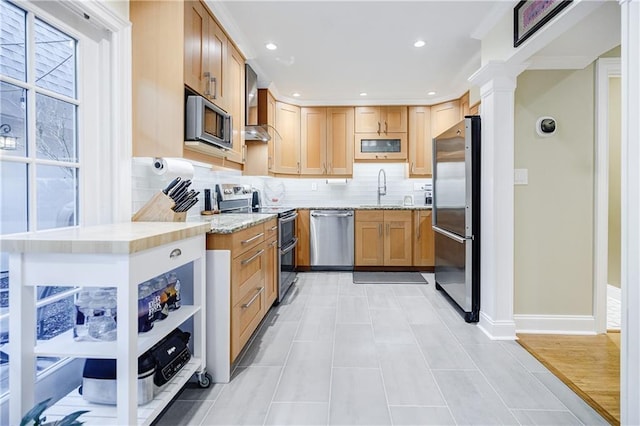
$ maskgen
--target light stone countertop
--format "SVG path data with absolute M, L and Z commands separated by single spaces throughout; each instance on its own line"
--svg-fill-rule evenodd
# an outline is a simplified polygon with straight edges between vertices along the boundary
M 206 233 L 210 228 L 210 224 L 206 222 L 124 222 L 115 224 L 57 229 L 28 233 L 11 234 L 0 237 L 0 251 L 9 252 L 38 253 L 75 253 L 98 254 L 131 254 Z
M 215 234 L 228 234 L 260 224 L 278 217 L 276 214 L 246 213 L 224 213 L 226 214 L 204 215 L 200 216 L 200 220 L 205 221 L 209 224 L 208 232 Z
M 386 204 L 378 205 L 372 204 L 370 205 L 344 206 L 324 206 L 302 207 L 298 207 L 298 209 L 311 210 L 431 210 L 432 206 L 419 205 L 415 205 L 411 206 L 399 204 Z

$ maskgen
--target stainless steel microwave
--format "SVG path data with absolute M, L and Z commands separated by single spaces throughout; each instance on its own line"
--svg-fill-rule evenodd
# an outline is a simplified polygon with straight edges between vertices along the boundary
M 197 141 L 209 144 L 225 149 L 232 149 L 232 139 L 233 130 L 232 121 L 232 116 L 221 109 L 201 96 L 188 95 L 186 105 L 185 139 L 189 141 Z

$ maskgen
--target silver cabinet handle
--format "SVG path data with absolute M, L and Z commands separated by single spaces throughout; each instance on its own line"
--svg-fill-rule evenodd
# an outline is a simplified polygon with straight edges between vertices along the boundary
M 421 230 L 420 213 L 418 212 L 417 211 L 415 216 L 417 219 L 418 226 L 417 233 L 417 239 L 420 239 L 421 237 Z
M 385 134 L 388 133 L 388 124 L 386 120 L 385 121 L 385 130 L 384 132 Z
M 333 169 L 331 161 L 329 164 L 329 173 L 333 173 Z
M 464 243 L 469 239 L 473 239 L 471 238 L 467 238 L 461 237 L 455 234 L 445 230 L 436 226 L 432 226 L 433 230 L 438 233 L 454 240 L 459 243 Z
M 297 172 L 299 175 L 300 171 L 300 162 L 297 162 Z
M 263 236 L 264 236 L 264 232 L 258 234 L 253 237 L 246 240 L 241 241 L 241 245 L 242 243 L 243 245 L 251 242 Z
M 386 234 L 389 235 L 390 233 L 390 225 L 388 222 L 386 225 Z
M 211 73 L 209 72 L 204 72 L 204 77 L 206 78 L 207 82 L 204 94 L 208 97 L 211 95 Z
M 211 79 L 214 85 L 214 92 L 212 97 L 213 99 L 217 99 L 217 79 L 216 77 L 212 77 L 212 79 Z
M 169 256 L 171 258 L 175 258 L 181 255 L 182 254 L 181 249 L 177 248 L 173 250 L 172 250 Z
M 264 287 L 260 287 L 254 296 L 246 303 L 241 306 L 243 308 L 241 309 L 246 309 L 250 307 L 253 303 L 264 290 Z
M 382 123 L 378 122 L 378 126 L 377 133 L 380 134 L 381 132 L 381 124 Z
M 270 245 L 269 243 L 269 247 L 273 247 L 277 244 L 277 240 L 274 240 Z
M 264 249 L 261 249 L 252 256 L 249 258 L 241 261 L 241 265 L 243 266 L 248 264 L 255 260 L 257 258 L 264 253 Z
M 411 173 L 415 173 L 415 164 L 413 161 L 411 164 Z
M 270 228 L 271 231 L 276 231 L 278 228 L 278 226 L 276 225 Z
M 326 166 L 324 162 L 323 164 L 323 174 L 326 174 L 327 172 Z

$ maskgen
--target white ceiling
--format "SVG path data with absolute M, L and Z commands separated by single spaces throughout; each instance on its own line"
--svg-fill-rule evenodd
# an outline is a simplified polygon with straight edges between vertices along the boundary
M 480 68 L 480 38 L 507 13 L 511 14 L 516 0 L 492 1 L 465 0 L 379 1 L 209 1 L 207 3 L 258 74 L 260 87 L 270 87 L 280 99 L 292 101 L 301 105 L 412 104 L 431 104 L 458 97 L 470 87 L 467 78 Z M 592 31 L 601 27 L 593 20 L 574 29 L 567 40 L 560 40 L 541 54 L 537 68 L 544 68 L 545 60 L 557 61 L 559 57 L 578 54 L 583 62 L 587 56 L 593 58 L 604 51 L 604 45 L 613 47 L 617 36 L 609 33 L 606 41 L 602 40 L 602 31 Z M 278 49 L 272 52 L 264 47 L 267 42 L 277 43 Z M 427 42 L 423 48 L 417 48 L 412 45 L 418 38 Z M 595 36 L 596 43 L 588 42 L 589 38 Z M 291 95 L 296 92 L 301 94 L 297 99 Z M 437 95 L 427 95 L 428 91 L 435 91 Z M 366 97 L 358 96 L 362 92 L 368 93 Z M 577 52 L 576 45 L 584 47 Z

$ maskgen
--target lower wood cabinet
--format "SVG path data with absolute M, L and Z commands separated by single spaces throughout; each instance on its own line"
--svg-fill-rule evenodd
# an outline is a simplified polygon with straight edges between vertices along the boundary
M 411 211 L 357 210 L 355 224 L 355 266 L 412 266 L 412 220 Z
M 296 236 L 298 239 L 298 244 L 296 248 L 296 266 L 305 268 L 310 266 L 310 210 L 306 209 L 297 209 L 298 216 L 296 220 Z
M 432 210 L 417 210 L 413 212 L 414 220 L 413 261 L 413 266 L 435 266 L 434 232 L 432 226 Z

